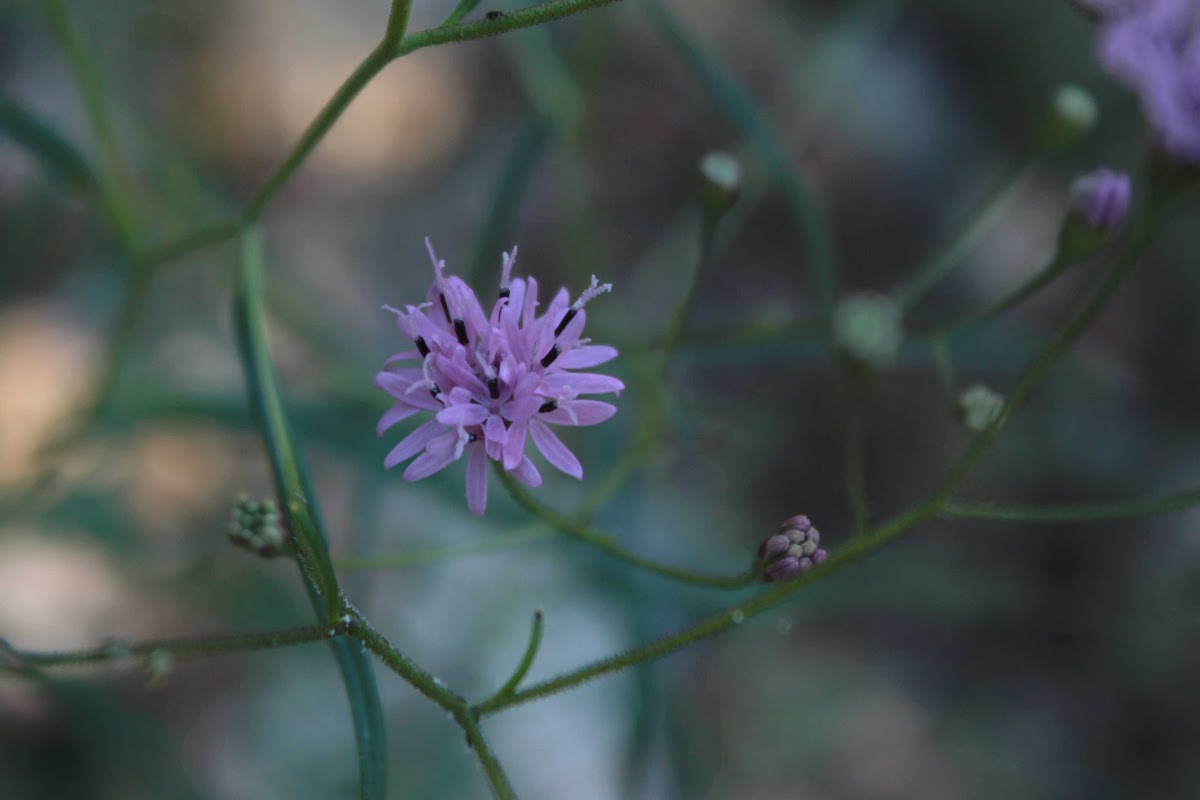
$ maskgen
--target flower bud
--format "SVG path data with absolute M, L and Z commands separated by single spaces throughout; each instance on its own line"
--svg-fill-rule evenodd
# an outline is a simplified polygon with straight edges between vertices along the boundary
M 1073 84 L 1064 84 L 1056 90 L 1053 100 L 1051 113 L 1044 125 L 1043 140 L 1049 149 L 1060 149 L 1072 146 L 1083 139 L 1094 127 L 1098 117 L 1098 107 L 1092 95 L 1082 88 Z
M 732 207 L 740 195 L 742 178 L 742 167 L 734 155 L 725 152 L 712 152 L 703 157 L 699 166 L 701 181 L 699 192 L 700 202 L 706 214 L 713 219 L 719 218 Z
M 844 297 L 835 309 L 832 325 L 834 342 L 839 351 L 852 360 L 864 366 L 877 369 L 891 364 L 897 356 L 903 336 L 901 309 L 895 301 L 885 295 L 866 293 Z
M 240 494 L 236 501 L 228 528 L 229 539 L 235 545 L 251 551 L 265 558 L 280 555 L 287 552 L 289 545 L 289 539 L 281 524 L 280 517 L 274 501 L 269 498 L 260 503 L 252 500 L 245 494 Z
M 1003 411 L 1005 402 L 1003 397 L 986 386 L 979 384 L 974 384 L 966 389 L 960 394 L 959 403 L 964 425 L 971 431 L 979 432 L 990 426 L 999 418 Z
M 1132 198 L 1132 187 L 1128 174 L 1101 167 L 1077 178 L 1071 186 L 1068 211 L 1061 227 L 1058 244 L 1058 260 L 1063 263 L 1078 262 L 1093 255 L 1111 231 L 1120 225 L 1128 214 Z
M 781 525 L 778 533 L 766 539 L 759 547 L 756 560 L 756 572 L 764 582 L 782 582 L 798 576 L 826 560 L 827 552 L 819 548 L 819 533 L 806 516 L 798 515 L 788 519 Z

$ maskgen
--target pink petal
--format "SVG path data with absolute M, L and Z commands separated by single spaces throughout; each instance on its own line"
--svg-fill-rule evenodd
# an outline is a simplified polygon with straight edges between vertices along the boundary
M 588 400 L 569 400 L 560 402 L 558 409 L 539 415 L 541 419 L 552 423 L 571 426 L 585 426 L 598 424 L 608 419 L 616 413 L 616 407 L 610 404 L 598 401 Z
M 482 424 L 489 417 L 489 412 L 483 406 L 473 403 L 465 403 L 445 408 L 437 414 L 436 419 L 444 425 L 449 426 L 470 426 Z
M 540 474 L 536 467 L 528 457 L 524 456 L 519 464 L 513 469 L 508 471 L 519 481 L 532 488 L 538 488 L 542 483 L 542 479 Z
M 564 372 L 560 371 L 551 373 L 545 376 L 543 383 L 550 390 L 566 389 L 575 394 L 617 393 L 625 388 L 623 382 L 613 377 L 597 374 Z
M 445 431 L 445 427 L 434 418 L 415 429 L 389 452 L 384 461 L 385 468 L 389 469 L 410 458 L 425 448 L 429 442 Z
M 386 411 L 377 424 L 377 435 L 380 436 L 387 430 L 399 422 L 417 413 L 420 409 L 402 404 L 396 404 Z
M 394 354 L 385 361 L 384 365 L 385 367 L 393 363 L 409 360 L 414 360 L 422 358 L 417 350 L 412 350 Z
M 568 475 L 577 479 L 581 479 L 583 474 L 582 467 L 577 458 L 545 424 L 535 419 L 530 422 L 530 433 L 535 445 L 551 465 Z
M 420 368 L 406 368 L 380 372 L 375 375 L 373 384 L 399 399 L 404 399 L 408 388 L 416 381 L 422 380 L 424 376 Z
M 450 431 L 442 436 L 436 437 L 428 445 L 425 451 L 408 466 L 403 474 L 403 479 L 410 482 L 420 480 L 433 474 L 444 468 L 454 461 L 460 454 L 457 450 L 458 437 L 455 431 Z
M 506 470 L 511 471 L 518 466 L 523 455 L 527 431 L 529 423 L 528 419 L 522 419 L 513 422 L 512 426 L 508 429 L 508 433 L 503 452 L 503 465 Z
M 592 345 L 578 347 L 567 351 L 556 360 L 555 365 L 563 369 L 575 369 L 592 367 L 606 362 L 616 357 L 618 353 L 615 348 L 605 345 Z
M 502 460 L 503 446 L 507 439 L 508 431 L 499 415 L 491 415 L 484 424 L 483 430 L 486 447 L 489 458 L 496 460 Z
M 483 515 L 486 508 L 488 485 L 487 455 L 484 447 L 478 441 L 471 449 L 467 462 L 466 475 L 466 493 L 469 510 L 477 516 Z

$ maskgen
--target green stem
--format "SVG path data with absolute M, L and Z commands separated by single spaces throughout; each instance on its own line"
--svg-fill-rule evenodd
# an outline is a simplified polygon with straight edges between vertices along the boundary
M 512 674 L 504 684 L 491 696 L 484 703 L 493 702 L 500 698 L 506 697 L 516 690 L 528 672 L 535 658 L 543 638 L 544 614 L 539 608 L 534 614 L 530 636 L 526 648 L 520 661 Z
M 1041 270 L 1007 294 L 984 306 L 964 312 L 945 321 L 927 326 L 914 325 L 909 328 L 913 335 L 923 337 L 943 337 L 955 333 L 963 328 L 995 317 L 1017 306 L 1051 283 L 1076 262 L 1063 257 L 1063 253 L 1059 250 Z
M 893 291 L 893 297 L 905 310 L 910 309 L 960 265 L 1007 208 L 1018 192 L 1032 176 L 1040 160 L 1039 155 L 1028 160 L 1013 171 L 990 199 L 971 224 L 922 266 L 918 267 L 911 276 Z
M 484 772 L 490 789 L 495 800 L 516 800 L 517 796 L 510 783 L 500 763 L 483 734 L 476 716 L 468 706 L 454 710 L 455 719 L 463 729 L 466 736 L 467 744 L 477 757 Z
M 512 477 L 502 469 L 497 469 L 498 473 L 504 486 L 517 504 L 555 528 L 565 535 L 590 545 L 609 556 L 638 568 L 681 583 L 720 589 L 740 589 L 755 583 L 755 576 L 751 571 L 734 576 L 712 575 L 676 568 L 636 554 L 616 543 L 610 536 L 595 530 L 587 525 L 538 502 L 518 485 Z
M 266 207 L 282 189 L 333 125 L 342 115 L 351 102 L 371 80 L 396 57 L 396 45 L 386 39 L 378 45 L 358 66 L 338 89 L 305 130 L 281 165 L 277 168 L 249 201 L 242 213 L 242 220 L 246 223 L 254 223 Z
M 719 216 L 703 209 L 699 235 L 699 248 L 693 267 L 686 276 L 683 294 L 666 325 L 662 340 L 662 364 L 659 377 L 664 376 L 671 360 L 684 334 L 699 285 L 701 276 L 711 257 Z
M 822 309 L 830 309 L 837 293 L 838 267 L 830 224 L 811 181 L 794 162 L 764 113 L 715 55 L 659 0 L 645 0 L 643 6 L 672 47 L 713 92 L 715 98 L 757 152 L 778 185 L 803 237 L 814 289 Z
M 959 392 L 948 345 L 944 337 L 936 336 L 931 338 L 929 342 L 932 353 L 935 370 L 939 384 L 946 398 L 952 407 L 957 409 L 959 401 Z
M 128 178 L 128 171 L 120 150 L 106 103 L 98 67 L 93 61 L 67 11 L 64 0 L 44 0 L 45 9 L 54 35 L 64 52 L 79 89 L 92 135 L 99 150 L 106 178 L 101 188 L 101 196 L 122 247 L 129 254 L 136 250 L 136 224 Z
M 843 368 L 845 389 L 847 396 L 845 407 L 844 460 L 844 479 L 851 515 L 852 536 L 859 536 L 866 530 L 869 518 L 866 481 L 865 456 L 866 441 L 867 403 L 870 380 L 869 374 L 854 365 L 848 365 Z
M 490 37 L 504 33 L 545 23 L 614 3 L 621 0 L 554 0 L 535 6 L 507 12 L 495 19 L 483 19 L 456 25 L 442 25 L 405 36 L 397 48 L 396 56 L 401 56 L 426 47 Z
M 144 658 L 159 653 L 165 653 L 178 660 L 223 655 L 238 652 L 280 648 L 329 639 L 332 628 L 324 623 L 263 633 L 229 634 L 152 640 L 134 643 L 113 641 L 95 648 L 75 651 L 39 652 L 19 650 L 0 639 L 0 669 L 17 672 L 50 667 L 90 665 Z
M 455 712 L 467 706 L 465 699 L 449 689 L 439 680 L 419 666 L 399 650 L 385 637 L 381 634 L 360 614 L 350 608 L 353 621 L 350 627 L 350 634 L 381 660 L 387 667 L 400 676 L 423 695 L 444 709 Z
M 400 42 L 407 30 L 412 0 L 392 0 L 387 24 L 384 36 L 384 42 L 394 45 Z
M 667 654 L 730 629 L 794 596 L 811 584 L 877 551 L 907 531 L 939 514 L 953 493 L 966 479 L 994 442 L 1005 421 L 1029 396 L 1046 374 L 1107 303 L 1148 245 L 1156 224 L 1152 218 L 1143 218 L 1135 228 L 1120 256 L 1082 307 L 1039 353 L 1018 379 L 1001 419 L 975 437 L 930 498 L 849 542 L 832 554 L 826 562 L 799 577 L 671 635 L 626 652 L 590 664 L 476 707 L 477 714 L 485 715 L 580 685 L 587 681 Z
M 953 519 L 1005 522 L 1068 523 L 1115 520 L 1169 513 L 1187 509 L 1200 504 L 1200 487 L 1185 491 L 1134 499 L 1086 504 L 1067 504 L 1047 506 L 1007 506 L 984 502 L 949 500 L 942 504 L 937 516 Z
M 177 238 L 145 250 L 138 254 L 137 261 L 147 267 L 153 267 L 227 241 L 239 233 L 240 227 L 238 223 L 233 221 L 224 221 L 191 231 Z

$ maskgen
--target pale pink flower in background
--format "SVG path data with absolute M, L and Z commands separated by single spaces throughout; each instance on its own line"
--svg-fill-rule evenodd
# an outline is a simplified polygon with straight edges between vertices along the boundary
M 542 483 L 540 473 L 524 451 L 528 439 L 552 466 L 573 477 L 582 478 L 582 465 L 548 425 L 584 426 L 602 423 L 616 412 L 615 405 L 579 396 L 621 392 L 623 382 L 607 375 L 571 371 L 597 366 L 617 356 L 616 349 L 581 338 L 586 319 L 585 304 L 598 295 L 611 290 L 611 284 L 599 284 L 593 275 L 591 285 L 573 303 L 562 288 L 539 317 L 537 281 L 511 276 L 518 249 L 503 254 L 499 296 L 490 314 L 486 315 L 473 290 L 457 276 L 449 275 L 426 239 L 436 275 L 426 302 L 400 310 L 384 306 L 396 316 L 400 330 L 416 347 L 391 356 L 374 382 L 396 400 L 376 426 L 380 435 L 399 422 L 422 411 L 434 411 L 434 417 L 415 429 L 389 452 L 383 465 L 389 469 L 415 456 L 402 475 L 409 482 L 427 477 L 467 455 L 466 494 L 470 511 L 479 516 L 486 509 L 489 459 L 499 463 L 519 481 L 534 488 Z M 419 367 L 398 365 L 419 360 Z

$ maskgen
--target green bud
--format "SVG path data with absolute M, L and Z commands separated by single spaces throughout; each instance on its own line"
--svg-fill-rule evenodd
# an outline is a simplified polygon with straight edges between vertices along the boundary
M 742 171 L 740 163 L 733 155 L 726 152 L 712 152 L 703 157 L 699 166 L 701 181 L 699 192 L 699 198 L 704 211 L 714 219 L 718 218 L 727 212 L 734 204 L 740 195 L 742 179 Z
M 832 325 L 834 342 L 839 351 L 855 362 L 867 367 L 878 369 L 894 362 L 903 339 L 902 312 L 897 303 L 885 295 L 865 293 L 842 298 L 835 309 Z
M 1042 138 L 1045 146 L 1054 150 L 1068 148 L 1083 140 L 1095 126 L 1099 115 L 1097 104 L 1091 94 L 1081 87 L 1073 84 L 1064 84 L 1056 90 L 1053 100 L 1051 112 L 1043 126 Z
M 964 425 L 971 431 L 979 432 L 994 424 L 1000 417 L 1004 409 L 1005 402 L 1003 397 L 989 388 L 981 384 L 974 384 L 962 392 L 959 399 L 960 408 Z

